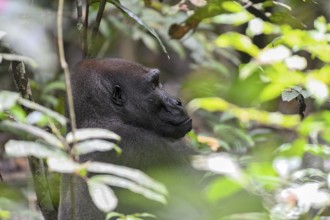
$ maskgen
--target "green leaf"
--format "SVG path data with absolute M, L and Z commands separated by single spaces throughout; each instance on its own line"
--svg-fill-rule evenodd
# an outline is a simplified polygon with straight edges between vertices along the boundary
M 210 184 L 208 189 L 207 191 L 207 195 L 208 199 L 212 202 L 215 202 L 228 197 L 237 192 L 241 190 L 242 190 L 242 188 L 238 183 L 231 179 L 227 178 L 219 178 Z
M 1 91 L 0 94 L 0 112 L 7 110 L 13 107 L 16 103 L 19 97 L 19 94 L 17 93 L 6 91 Z
M 115 209 L 118 203 L 118 200 L 111 188 L 109 187 L 105 184 L 95 180 L 94 178 L 87 180 L 88 188 L 90 194 L 93 201 L 97 208 L 104 212 L 109 212 Z
M 9 109 L 9 111 L 10 115 L 14 117 L 15 120 L 19 122 L 23 122 L 23 124 L 26 120 L 26 113 L 22 107 L 18 105 L 14 105 L 13 107 Z
M 149 199 L 160 202 L 161 203 L 166 204 L 166 200 L 164 195 L 155 192 L 132 181 L 119 177 L 108 175 L 98 175 L 91 178 L 94 180 L 98 182 L 100 182 L 113 186 L 128 189 L 133 192 L 136 193 L 140 194 Z
M 142 172 L 136 169 L 134 169 L 127 167 L 112 164 L 97 162 L 91 162 L 87 164 L 86 168 L 89 172 L 100 173 L 107 173 L 116 175 L 120 177 L 126 178 L 135 182 L 144 187 L 149 188 L 162 194 L 167 194 L 167 191 L 164 185 L 154 180 Z
M 111 212 L 106 215 L 106 220 L 109 220 L 113 218 L 114 217 L 118 217 L 120 219 L 126 216 L 123 215 L 123 214 L 115 212 Z
M 216 46 L 221 47 L 232 47 L 235 49 L 246 53 L 253 57 L 257 56 L 259 52 L 259 48 L 255 45 L 252 42 L 250 38 L 242 34 L 240 34 L 236 32 L 227 32 L 227 33 L 220 35 L 215 41 Z
M 65 155 L 60 152 L 50 148 L 50 147 L 41 143 L 26 141 L 9 140 L 5 145 L 5 150 L 7 155 L 13 157 L 21 157 L 34 156 L 40 158 L 44 158 L 53 156 L 58 155 Z
M 32 102 L 26 99 L 20 98 L 18 100 L 19 104 L 20 104 L 28 108 L 32 109 L 37 110 L 45 114 L 51 118 L 55 119 L 57 121 L 63 126 L 65 126 L 67 121 L 65 117 L 62 115 L 45 107 L 38 104 L 34 102 Z
M 63 148 L 63 144 L 62 143 L 57 137 L 52 134 L 45 131 L 37 127 L 20 123 L 14 122 L 12 121 L 6 120 L 1 122 L 0 123 L 0 129 L 2 130 L 11 131 L 15 133 L 15 134 L 22 135 L 22 133 L 31 135 L 37 138 L 40 138 L 47 142 L 49 145 L 58 147 Z
M 51 92 L 55 90 L 58 90 L 65 91 L 65 87 L 66 89 L 64 81 L 54 81 L 56 82 L 52 82 L 48 84 L 46 84 L 48 85 L 44 88 L 43 93 L 47 93 Z
M 142 19 L 141 19 L 131 11 L 120 3 L 119 1 L 115 0 L 107 0 L 114 5 L 120 10 L 134 20 L 139 24 L 145 28 L 150 34 L 156 38 L 160 45 L 164 53 L 170 58 L 166 48 L 162 41 L 154 29 L 150 28 L 147 24 L 146 25 Z
M 72 132 L 69 132 L 66 137 L 66 141 L 69 143 L 73 143 L 74 141 L 78 141 L 77 142 L 86 140 L 91 139 L 103 139 L 120 140 L 120 137 L 116 134 L 110 131 L 105 129 L 95 128 L 82 128 L 84 129 L 79 129 L 75 132 L 74 136 Z
M 111 142 L 102 140 L 88 140 L 90 141 L 86 141 L 78 143 L 75 147 L 75 152 L 80 155 L 82 154 L 86 154 L 91 152 L 98 151 L 102 152 L 105 151 L 109 151 L 113 149 L 114 149 L 119 153 L 121 153 L 121 149 L 115 144 Z

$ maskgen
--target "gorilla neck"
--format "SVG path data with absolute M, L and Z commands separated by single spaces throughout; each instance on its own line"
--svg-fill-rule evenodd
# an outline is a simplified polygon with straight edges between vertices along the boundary
M 122 139 L 119 145 L 123 151 L 120 156 L 116 156 L 114 151 L 93 153 L 92 160 L 103 162 L 109 162 L 109 158 L 112 158 L 112 163 L 118 164 L 122 165 L 147 171 L 148 170 L 156 168 L 160 168 L 177 167 L 178 164 L 188 164 L 188 155 L 193 152 L 179 139 L 173 139 L 161 136 L 149 130 L 123 123 L 122 120 L 109 118 L 100 120 L 93 119 L 87 120 L 77 126 L 82 127 L 91 127 L 108 129 L 118 134 Z M 80 158 L 83 160 L 91 159 L 90 154 L 85 158 Z M 140 158 L 137 160 L 131 159 L 133 158 Z

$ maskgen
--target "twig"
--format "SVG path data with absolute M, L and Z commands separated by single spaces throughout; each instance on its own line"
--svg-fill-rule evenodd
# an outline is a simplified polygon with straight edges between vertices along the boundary
M 99 28 L 103 15 L 103 13 L 105 9 L 106 3 L 108 1 L 104 0 L 100 0 L 99 7 L 97 15 L 95 22 L 93 26 L 93 28 L 90 40 L 88 46 L 88 52 L 90 52 L 92 51 L 93 41 L 95 37 L 98 33 L 99 32 Z M 89 55 L 91 54 L 87 53 L 88 56 L 91 56 Z
M 45 168 L 43 160 L 33 157 L 28 157 L 29 164 L 31 171 L 33 179 L 38 203 L 42 213 L 46 220 L 52 220 L 57 218 L 57 212 L 55 208 L 52 201 L 52 197 L 50 193 L 50 189 L 46 174 Z M 27 75 L 25 70 L 25 66 L 23 62 L 19 61 L 12 61 L 12 70 L 14 78 L 15 83 L 19 92 L 21 93 L 22 97 L 26 98 L 32 101 L 32 94 Z M 26 112 L 31 112 L 31 109 L 25 108 Z
M 63 10 L 64 0 L 59 0 L 58 6 L 57 17 L 57 22 L 58 42 L 59 54 L 61 66 L 64 72 L 66 85 L 66 93 L 67 97 L 68 105 L 70 120 L 71 130 L 74 137 L 76 130 L 76 124 L 73 99 L 71 87 L 70 75 L 68 65 L 65 59 L 64 49 L 62 24 Z M 76 220 L 75 209 L 75 199 L 74 190 L 70 190 L 70 195 L 72 207 L 72 220 Z M 76 143 L 74 141 L 72 149 L 74 149 Z M 73 185 L 73 176 L 71 180 L 71 185 Z
M 69 114 L 70 118 L 70 122 L 71 130 L 73 134 L 76 132 L 76 122 L 74 110 L 74 106 L 72 92 L 71 87 L 70 74 L 69 70 L 68 65 L 65 59 L 64 49 L 63 38 L 62 24 L 63 8 L 63 4 L 64 0 L 59 0 L 59 3 L 57 15 L 57 22 L 58 40 L 59 54 L 61 66 L 64 72 L 65 77 L 66 89 L 66 93 L 68 101 Z
M 77 17 L 78 21 L 77 22 L 77 28 L 80 34 L 80 41 L 81 47 L 84 51 L 85 46 L 84 31 L 84 24 L 82 16 L 82 0 L 76 0 L 77 13 Z
M 88 0 L 86 0 L 85 18 L 84 27 L 83 41 L 84 41 L 83 53 L 83 57 L 86 58 L 88 53 L 88 29 L 89 25 L 88 21 L 89 17 L 89 11 L 90 1 Z

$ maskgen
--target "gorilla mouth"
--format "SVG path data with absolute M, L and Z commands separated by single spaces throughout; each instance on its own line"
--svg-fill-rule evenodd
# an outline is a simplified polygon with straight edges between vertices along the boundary
M 169 122 L 169 124 L 176 126 L 180 126 L 185 125 L 189 123 L 191 123 L 192 119 L 189 117 L 181 121 L 177 122 Z

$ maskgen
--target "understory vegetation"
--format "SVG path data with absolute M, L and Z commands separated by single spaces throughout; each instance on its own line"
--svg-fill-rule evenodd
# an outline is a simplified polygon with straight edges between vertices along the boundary
M 43 219 L 56 208 L 59 174 L 64 173 L 77 175 L 86 179 L 90 194 L 97 207 L 108 214 L 107 218 L 128 219 L 158 219 L 151 213 L 134 213 L 127 215 L 113 211 L 117 204 L 117 198 L 110 187 L 121 187 L 142 195 L 155 202 L 166 204 L 168 193 L 163 184 L 138 170 L 112 164 L 93 162 L 77 163 L 79 156 L 95 151 L 116 151 L 119 155 L 121 151 L 117 144 L 105 141 L 109 139 L 119 142 L 121 137 L 110 131 L 101 129 L 75 129 L 74 120 L 65 118 L 65 97 L 70 109 L 70 85 L 68 81 L 71 66 L 83 58 L 120 57 L 160 69 L 168 92 L 181 97 L 193 122 L 193 130 L 184 139 L 200 153 L 190 159 L 195 169 L 206 171 L 201 181 L 203 199 L 216 208 L 221 219 L 248 219 L 252 220 L 275 219 L 328 219 L 330 215 L 330 101 L 329 97 L 330 79 L 330 3 L 326 0 L 180 0 L 85 0 L 50 1 L 36 0 L 0 0 L 0 204 L 0 219 Z M 10 178 L 15 170 L 7 168 L 18 162 L 20 158 L 29 158 L 23 163 L 26 168 L 29 162 L 31 172 L 25 169 L 26 176 L 14 181 Z M 102 174 L 87 179 L 87 172 Z M 183 213 L 193 212 L 182 207 Z M 73 130 L 67 134 L 68 126 Z

